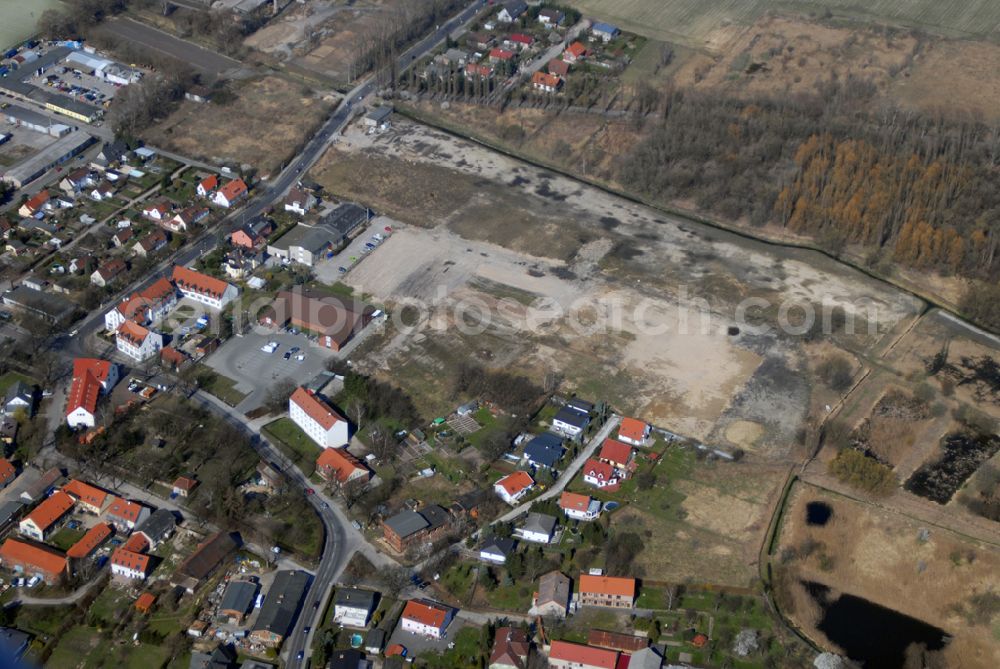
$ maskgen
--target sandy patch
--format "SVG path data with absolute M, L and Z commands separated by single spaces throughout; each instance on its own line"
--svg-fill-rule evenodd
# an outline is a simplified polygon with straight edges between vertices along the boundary
M 677 486 L 686 496 L 681 506 L 687 513 L 688 522 L 724 536 L 742 541 L 747 540 L 759 524 L 762 514 L 762 507 L 720 492 L 714 488 L 694 486 L 685 482 L 679 482 Z
M 747 448 L 752 448 L 756 443 L 764 434 L 764 428 L 760 424 L 750 421 L 735 421 L 727 427 L 725 433 L 726 439 L 736 446 Z

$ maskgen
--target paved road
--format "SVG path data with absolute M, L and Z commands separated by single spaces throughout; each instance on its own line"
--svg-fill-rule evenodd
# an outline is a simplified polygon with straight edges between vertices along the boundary
M 233 69 L 243 67 L 241 62 L 181 39 L 163 31 L 128 18 L 115 17 L 105 22 L 104 27 L 111 34 L 189 64 L 203 72 L 215 75 Z
M 18 593 L 5 607 L 13 607 L 21 605 L 44 606 L 56 606 L 72 604 L 79 600 L 94 586 L 102 580 L 103 573 L 71 593 L 64 596 L 55 598 L 39 597 L 34 597 L 23 593 L 32 591 L 22 588 Z

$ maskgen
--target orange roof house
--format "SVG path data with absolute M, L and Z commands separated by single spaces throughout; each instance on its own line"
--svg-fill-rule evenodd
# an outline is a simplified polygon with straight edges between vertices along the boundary
M 112 534 L 112 527 L 107 523 L 98 523 L 91 528 L 86 534 L 67 551 L 67 557 L 71 558 L 80 559 L 86 558 Z
M 104 490 L 83 482 L 77 479 L 70 480 L 70 482 L 63 486 L 62 490 L 76 499 L 84 509 L 96 514 L 100 514 L 109 500 L 111 495 Z
M 401 618 L 402 630 L 433 637 L 440 637 L 451 621 L 454 615 L 454 610 L 449 607 L 426 600 L 409 600 L 404 608 Z
M 362 480 L 367 481 L 370 476 L 370 471 L 358 460 L 344 449 L 332 448 L 325 448 L 316 461 L 316 470 L 321 477 L 328 481 L 333 479 L 342 484 L 355 480 Z
M 6 487 L 8 485 L 16 478 L 17 474 L 16 469 L 10 461 L 4 458 L 0 458 L 0 488 Z
M 198 485 L 198 481 L 189 477 L 181 476 L 172 483 L 173 492 L 182 497 L 187 497 Z
M 548 92 L 554 92 L 558 90 L 562 83 L 562 79 L 558 76 L 554 74 L 547 73 L 540 71 L 536 71 L 532 77 L 532 86 L 536 89 Z
M 552 642 L 549 655 L 550 662 L 556 662 L 553 666 L 564 667 L 585 667 L 589 669 L 615 669 L 620 654 L 616 651 L 594 647 L 557 640 Z
M 104 390 L 108 390 L 117 380 L 117 368 L 110 361 L 88 358 L 75 358 L 74 364 L 73 378 L 68 396 L 66 416 L 70 427 L 82 425 L 94 427 L 94 416 L 99 395 Z
M 111 557 L 112 573 L 117 576 L 121 576 L 126 578 L 143 579 L 150 573 L 151 557 L 147 555 L 128 550 L 122 547 L 114 551 Z
M 323 448 L 339 448 L 346 445 L 349 441 L 349 426 L 346 420 L 316 394 L 300 386 L 292 394 L 289 399 L 289 418 L 315 442 Z
M 129 537 L 127 541 L 122 546 L 123 549 L 138 553 L 147 550 L 149 547 L 149 541 L 140 533 L 136 533 Z
M 637 583 L 635 579 L 622 577 L 598 576 L 587 574 L 581 574 L 578 580 L 581 604 L 617 608 L 631 608 L 636 597 Z
M 626 469 L 632 460 L 633 451 L 631 446 L 625 443 L 610 438 L 606 438 L 597 459 L 621 469 Z
M 217 308 L 221 308 L 232 299 L 236 297 L 238 292 L 235 287 L 221 280 L 180 265 L 175 265 L 172 274 L 172 279 L 178 288 L 185 296 L 210 305 Z
M 43 189 L 26 201 L 17 212 L 23 216 L 30 216 L 38 212 L 50 198 L 50 195 L 48 191 Z
M 127 531 L 133 529 L 151 514 L 148 508 L 135 502 L 115 497 L 111 503 L 107 511 L 106 518 L 120 529 Z
M 617 485 L 620 481 L 618 474 L 615 472 L 615 468 L 609 463 L 600 461 L 594 458 L 590 458 L 585 462 L 583 467 L 584 481 L 589 484 L 601 488 Z
M 601 503 L 587 495 L 565 491 L 560 495 L 559 506 L 568 517 L 579 520 L 592 520 L 600 515 Z
M 228 207 L 243 197 L 248 193 L 248 187 L 242 179 L 238 178 L 230 181 L 223 186 L 218 190 L 213 198 L 214 203 L 221 206 Z
M 213 174 L 206 177 L 200 181 L 196 189 L 198 194 L 203 197 L 207 196 L 218 187 L 218 175 Z
M 547 69 L 549 73 L 563 77 L 567 76 L 569 69 L 569 64 L 561 59 L 553 59 L 548 62 Z
M 571 64 L 583 58 L 587 55 L 587 48 L 580 41 L 575 41 L 568 47 L 567 47 L 563 53 L 563 60 Z
M 137 599 L 135 603 L 135 608 L 142 613 L 146 614 L 150 613 L 153 605 L 155 604 L 156 598 L 152 593 L 144 592 Z
M 498 47 L 494 47 L 489 53 L 488 58 L 490 62 L 505 61 L 511 60 L 515 56 L 514 52 Z
M 644 446 L 650 434 L 651 429 L 649 425 L 634 418 L 627 417 L 622 419 L 618 434 L 619 440 L 635 446 Z
M 8 538 L 0 548 L 0 564 L 9 569 L 31 575 L 39 575 L 48 583 L 58 583 L 67 572 L 67 561 L 61 552 L 44 545 L 40 545 L 16 539 Z
M 526 494 L 533 487 L 535 482 L 527 472 L 519 470 L 509 475 L 502 478 L 494 484 L 494 491 L 505 501 L 510 504 L 514 504 Z
M 317 396 L 307 390 L 303 386 L 298 386 L 289 399 L 291 401 L 301 407 L 306 414 L 326 430 L 331 429 L 337 422 L 346 422 L 345 419 L 338 414 L 328 405 Z
M 32 510 L 20 523 L 19 529 L 22 534 L 40 541 L 44 540 L 50 531 L 54 528 L 55 524 L 69 512 L 75 504 L 75 500 L 65 492 L 57 491 Z

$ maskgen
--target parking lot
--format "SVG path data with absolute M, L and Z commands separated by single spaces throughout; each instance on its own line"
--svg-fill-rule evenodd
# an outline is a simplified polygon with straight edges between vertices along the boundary
M 377 216 L 369 222 L 366 228 L 341 251 L 329 260 L 325 259 L 318 261 L 314 268 L 315 276 L 323 283 L 331 284 L 339 281 L 346 273 L 341 268 L 348 271 L 355 265 L 363 260 L 370 254 L 371 250 L 365 248 L 367 243 L 377 243 L 372 238 L 374 234 L 380 234 L 387 239 L 391 233 L 386 229 L 395 230 L 400 224 L 392 219 L 382 216 Z
M 64 63 L 48 70 L 40 76 L 30 77 L 29 82 L 37 87 L 60 93 L 77 100 L 94 105 L 103 106 L 113 99 L 118 89 L 115 85 L 91 75 L 74 72 L 72 63 Z
M 414 633 L 403 631 L 401 624 L 397 624 L 388 641 L 386 647 L 395 644 L 400 644 L 407 649 L 407 657 L 419 656 L 430 651 L 439 652 L 446 651 L 464 625 L 463 621 L 455 617 L 446 630 L 445 636 L 440 639 L 436 639 L 419 635 Z
M 240 407 L 254 407 L 262 402 L 271 388 L 287 378 L 297 383 L 305 383 L 325 368 L 325 361 L 336 354 L 332 351 L 313 344 L 302 334 L 292 335 L 282 330 L 272 332 L 252 330 L 242 337 L 232 337 L 207 359 L 206 364 L 218 373 L 235 381 L 237 391 L 249 394 Z M 278 348 L 271 353 L 260 350 L 270 342 L 278 343 Z M 300 349 L 286 359 L 286 355 L 295 347 Z M 298 355 L 303 355 L 304 359 L 298 360 Z

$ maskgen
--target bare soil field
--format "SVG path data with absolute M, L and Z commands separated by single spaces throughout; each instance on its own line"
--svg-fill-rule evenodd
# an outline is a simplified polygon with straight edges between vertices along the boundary
M 416 333 L 398 333 L 365 363 L 375 369 L 393 369 L 399 383 L 414 383 L 411 394 L 439 412 L 450 405 L 448 371 L 469 354 L 485 363 L 531 373 L 540 379 L 547 371 L 563 377 L 566 387 L 641 415 L 655 423 L 701 439 L 728 434 L 733 445 L 751 445 L 765 455 L 786 453 L 810 406 L 810 386 L 801 371 L 808 360 L 799 339 L 776 332 L 732 332 L 737 301 L 751 296 L 772 301 L 760 318 L 773 323 L 781 300 L 812 305 L 828 299 L 864 319 L 877 310 L 876 329 L 842 337 L 853 347 L 867 349 L 915 311 L 917 303 L 809 254 L 776 255 L 772 249 L 717 231 L 673 221 L 652 210 L 399 118 L 391 131 L 373 138 L 352 130 L 318 165 L 315 176 L 333 194 L 360 201 L 413 226 L 397 232 L 344 280 L 354 288 L 392 306 L 407 297 L 427 305 L 429 325 Z M 466 302 L 482 304 L 492 319 L 481 335 L 459 333 L 455 306 Z
M 816 627 L 818 613 L 798 581 L 814 581 L 828 586 L 835 592 L 859 596 L 940 628 L 953 637 L 944 651 L 945 667 L 996 667 L 1000 662 L 996 611 L 984 615 L 973 612 L 972 597 L 1000 590 L 1000 554 L 996 545 L 982 545 L 940 528 L 930 530 L 910 518 L 885 509 L 856 501 L 798 482 L 785 510 L 773 567 L 783 574 L 778 578 L 780 599 L 785 602 L 785 613 L 812 638 L 833 646 Z M 824 526 L 806 523 L 806 505 L 811 502 L 825 503 L 833 512 Z
M 186 101 L 171 115 L 149 131 L 147 138 L 150 142 L 185 155 L 201 157 L 211 162 L 246 164 L 257 168 L 263 177 L 277 170 L 284 161 L 288 160 L 328 113 L 329 105 L 311 95 L 303 95 L 301 87 L 277 76 L 268 76 L 260 79 L 243 83 L 235 88 L 238 96 L 233 102 L 224 105 Z

